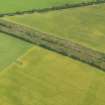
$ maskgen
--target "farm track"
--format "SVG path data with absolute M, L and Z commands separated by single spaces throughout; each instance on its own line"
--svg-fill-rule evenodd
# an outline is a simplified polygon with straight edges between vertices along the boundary
M 97 5 L 105 3 L 105 0 L 100 1 L 98 2 L 99 1 L 85 2 L 80 3 L 68 4 L 70 3 L 67 4 L 55 6 L 46 8 L 39 9 L 35 9 L 24 11 L 18 11 L 11 13 L 4 13 L 0 14 L 0 17 L 11 16 L 19 15 L 30 14 L 37 12 L 38 13 L 42 13 L 46 12 L 59 10 L 73 8 L 77 8 L 87 6 L 93 5 Z
M 6 33 L 11 36 L 16 37 L 29 42 L 37 45 L 48 49 L 56 52 L 61 54 L 72 58 L 75 59 L 79 60 L 88 64 L 95 67 L 100 69 L 101 70 L 105 71 L 105 54 L 91 49 L 81 45 L 73 42 L 69 40 L 64 39 L 56 36 L 49 35 L 46 33 L 40 32 L 36 30 L 14 23 L 4 20 L 1 19 L 0 22 L 0 31 Z

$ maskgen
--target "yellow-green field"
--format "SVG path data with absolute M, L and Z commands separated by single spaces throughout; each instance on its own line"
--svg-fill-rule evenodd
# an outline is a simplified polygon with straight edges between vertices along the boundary
M 0 33 L 0 105 L 105 105 L 105 73 L 99 69 L 95 68 L 84 63 L 67 57 L 46 49 L 40 47 L 10 36 L 4 33 Z M 56 35 L 60 37 L 68 39 L 85 46 L 105 53 L 105 34 L 104 36 L 105 31 L 104 26 L 105 28 L 105 4 L 100 4 L 96 6 L 91 6 L 75 8 L 48 12 L 42 13 L 27 14 L 19 16 L 19 15 L 2 18 L 4 19 L 36 29 L 42 32 L 45 32 L 49 34 Z M 79 2 L 87 0 L 28 0 L 21 0 L 21 2 L 18 0 L 0 0 L 0 13 L 13 12 L 32 9 L 35 8 L 41 8 L 48 7 L 54 5 L 59 5 L 67 3 L 72 3 Z
M 98 69 L 92 68 L 92 67 L 77 61 L 68 58 L 53 52 L 34 46 L 22 57 L 18 59 L 16 63 L 11 65 L 6 69 L 0 73 L 0 104 L 3 105 L 104 105 L 105 103 L 104 99 L 105 95 L 104 93 L 105 91 L 105 84 L 104 82 L 105 78 L 105 74 L 102 72 L 98 71 Z
M 69 39 L 75 41 L 84 45 L 100 51 L 104 51 L 105 52 L 104 44 L 105 40 L 105 34 L 104 36 L 105 30 L 104 28 L 105 24 L 105 4 L 100 4 L 102 5 L 92 6 L 84 7 L 72 9 L 68 9 L 64 10 L 50 12 L 39 14 L 41 13 L 35 13 L 30 15 L 14 16 L 10 17 L 6 17 L 6 19 L 22 24 L 26 25 L 39 30 L 42 31 L 52 34 L 61 36 L 61 37 Z
M 32 45 L 30 44 L 15 38 L 14 38 L 2 33 L 0 33 L 0 71 L 6 67 L 10 64 L 14 62 L 18 57 L 23 55 Z

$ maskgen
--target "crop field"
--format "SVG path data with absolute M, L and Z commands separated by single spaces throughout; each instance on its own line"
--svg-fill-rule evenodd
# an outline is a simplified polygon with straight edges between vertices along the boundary
M 16 60 L 18 57 L 23 55 L 31 46 L 32 45 L 25 42 L 15 38 L 13 38 L 5 34 L 1 33 L 0 34 L 0 70 L 4 69 L 4 68 Z
M 103 72 L 99 72 L 98 69 L 96 69 L 90 66 L 81 63 L 72 59 L 68 59 L 68 58 L 53 52 L 34 46 L 27 52 L 24 56 L 17 60 L 17 63 L 16 63 L 12 65 L 7 69 L 0 74 L 0 104 L 5 105 L 66 105 L 78 105 L 76 104 L 81 105 L 87 104 L 85 105 L 99 105 L 100 102 L 102 104 L 100 105 L 104 105 L 105 102 L 104 99 L 105 94 L 103 94 L 105 86 L 104 79 L 105 81 L 105 75 Z
M 100 69 L 80 60 L 66 56 L 48 48 L 44 46 L 39 46 L 31 43 L 27 38 L 31 38 L 26 36 L 26 40 L 22 39 L 23 38 L 18 37 L 18 33 L 21 36 L 25 36 L 25 34 L 30 35 L 32 39 L 37 38 L 35 39 L 44 43 L 46 42 L 46 38 L 44 35 L 48 36 L 52 35 L 52 37 L 47 37 L 49 38 L 48 42 L 52 47 L 54 43 L 62 39 L 65 41 L 69 41 L 77 43 L 75 50 L 79 52 L 83 51 L 79 49 L 79 45 L 84 46 L 84 48 L 87 48 L 87 54 L 91 56 L 92 51 L 98 51 L 103 54 L 103 59 L 99 57 L 98 59 L 102 59 L 105 65 L 105 34 L 105 3 L 101 4 L 87 6 L 84 6 L 76 8 L 72 8 L 59 10 L 53 10 L 46 12 L 42 13 L 20 14 L 22 15 L 8 16 L 0 17 L 0 105 L 105 105 L 105 71 Z M 25 11 L 37 8 L 46 8 L 52 6 L 62 5 L 68 3 L 79 3 L 84 1 L 87 2 L 94 0 L 21 0 L 21 2 L 18 0 L 0 0 L 0 14 L 5 13 L 10 13 L 18 11 Z M 51 40 L 54 36 L 59 38 L 59 40 Z M 94 53 L 93 57 L 97 57 L 98 53 Z M 12 30 L 14 33 L 11 34 L 10 30 Z M 72 44 L 70 49 L 72 53 Z M 3 24 L 3 20 L 5 20 L 5 24 Z M 83 52 L 83 59 L 85 55 Z M 7 23 L 11 21 L 11 24 Z M 30 34 L 28 30 L 31 30 Z M 14 23 L 12 28 L 12 23 Z M 41 32 L 46 34 L 41 34 Z M 33 37 L 37 35 L 38 37 Z M 67 43 L 65 45 L 69 46 Z M 56 48 L 61 49 L 55 46 Z M 91 50 L 91 53 L 88 52 Z M 36 31 L 34 34 L 34 30 Z M 50 41 L 52 41 L 52 45 Z M 41 44 L 39 41 L 39 45 Z M 63 46 L 61 42 L 61 46 Z
M 22 1 L 18 0 L 13 0 L 9 1 L 5 0 L 0 0 L 0 13 L 4 13 L 13 12 L 19 11 L 30 10 L 28 9 L 32 10 L 30 9 L 40 8 L 51 7 L 52 6 L 65 4 L 70 3 L 77 3 L 82 2 L 86 1 L 84 2 L 91 1 L 96 1 L 94 0 L 20 0 Z
M 41 13 L 35 13 L 31 15 L 13 16 L 5 18 L 15 22 L 29 26 L 38 30 L 46 32 L 52 34 L 56 35 L 60 35 L 62 37 L 75 41 L 84 45 L 88 47 L 90 47 L 96 50 L 103 51 L 105 51 L 104 45 L 105 39 L 105 34 L 104 36 L 105 31 L 104 26 L 105 26 L 105 22 L 102 21 L 105 21 L 105 13 L 104 8 L 105 10 L 105 4 L 101 4 L 103 5 L 92 6 L 77 8 L 73 9 L 69 9 L 57 11 L 40 14 Z

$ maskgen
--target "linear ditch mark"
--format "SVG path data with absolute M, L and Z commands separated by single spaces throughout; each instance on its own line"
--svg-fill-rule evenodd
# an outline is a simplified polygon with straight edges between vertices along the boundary
M 85 6 L 96 5 L 105 3 L 105 0 L 98 0 L 100 1 L 96 0 L 96 1 L 87 2 L 75 3 L 71 3 L 73 4 L 69 3 L 61 5 L 54 6 L 46 8 L 42 8 L 41 10 L 41 8 L 37 9 L 35 9 L 24 11 L 18 11 L 11 13 L 4 13 L 0 14 L 0 17 L 11 16 L 19 15 L 30 14 L 37 12 L 38 13 L 42 13 L 52 11 L 60 10 L 72 8 L 83 7 Z
M 75 59 L 79 60 L 92 66 L 101 69 L 99 70 L 103 70 L 105 73 L 105 54 L 101 52 L 97 51 L 94 50 L 83 46 L 77 43 L 72 42 L 72 41 L 55 36 L 35 30 L 25 26 L 14 23 L 1 19 L 0 20 L 0 32 L 2 32 L 12 36 L 26 41 L 37 45 L 48 49 L 56 52 L 61 54 L 72 58 Z

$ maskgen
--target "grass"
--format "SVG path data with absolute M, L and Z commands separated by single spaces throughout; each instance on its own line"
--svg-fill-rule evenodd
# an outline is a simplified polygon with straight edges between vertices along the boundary
M 52 6 L 56 5 L 60 5 L 61 3 L 61 5 L 67 3 L 73 3 L 85 1 L 93 1 L 91 0 L 20 0 L 22 1 L 18 0 L 13 0 L 9 1 L 5 0 L 0 0 L 0 13 L 4 13 L 13 12 L 27 10 L 35 8 L 43 8 Z M 94 1 L 96 0 L 92 0 Z
M 105 28 L 104 30 L 105 22 L 105 13 L 104 8 L 105 10 L 105 4 L 100 4 L 102 5 L 92 6 L 84 7 L 72 9 L 68 9 L 64 10 L 50 12 L 39 14 L 41 13 L 36 13 L 29 15 L 16 16 L 10 17 L 6 17 L 6 19 L 22 24 L 26 25 L 39 30 L 42 31 L 56 35 L 60 36 L 61 37 L 69 39 L 75 41 L 93 49 L 105 52 L 104 44 L 105 40 Z
M 5 105 L 104 105 L 105 101 L 104 100 L 105 94 L 103 94 L 105 91 L 105 84 L 104 82 L 105 78 L 105 74 L 102 72 L 98 71 L 98 69 L 92 68 L 92 67 L 82 63 L 74 60 L 52 52 L 39 47 L 35 46 L 27 52 L 24 56 L 19 59 L 18 59 L 16 63 L 11 65 L 11 66 L 0 73 L 0 104 Z
M 20 40 L 9 36 L 2 33 L 0 33 L 0 70 L 2 70 L 0 74 L 0 105 L 105 105 L 105 99 L 104 101 L 105 93 L 105 73 L 100 71 L 100 70 L 78 61 L 69 58 L 53 52 L 44 49 L 36 46 L 32 47 L 32 45 Z M 5 19 L 29 26 L 30 27 L 65 38 L 75 41 L 84 45 L 100 51 L 105 51 L 104 47 L 105 37 L 104 33 L 105 33 L 104 27 L 105 25 L 104 20 L 105 22 L 105 5 L 100 4 L 102 5 L 84 7 L 59 11 L 50 12 L 41 14 L 37 13 L 30 15 L 16 16 L 3 18 Z M 12 1 L 14 2 L 2 0 L 0 2 L 0 13 L 9 12 L 20 10 L 30 9 L 34 7 L 40 8 L 39 7 L 43 8 L 50 5 L 63 3 L 68 1 L 60 0 L 56 1 L 52 0 L 48 2 L 43 0 L 42 4 L 37 0 L 35 5 L 33 2 L 26 0 L 22 0 L 26 3 L 23 7 L 23 3 L 16 0 Z M 10 8 L 11 5 L 14 8 Z M 67 0 L 70 1 L 71 3 L 71 0 Z
M 14 62 L 17 58 L 25 53 L 31 46 L 32 45 L 25 42 L 9 36 L 5 34 L 1 33 L 0 34 L 0 70 L 4 69 L 6 67 L 10 64 Z

